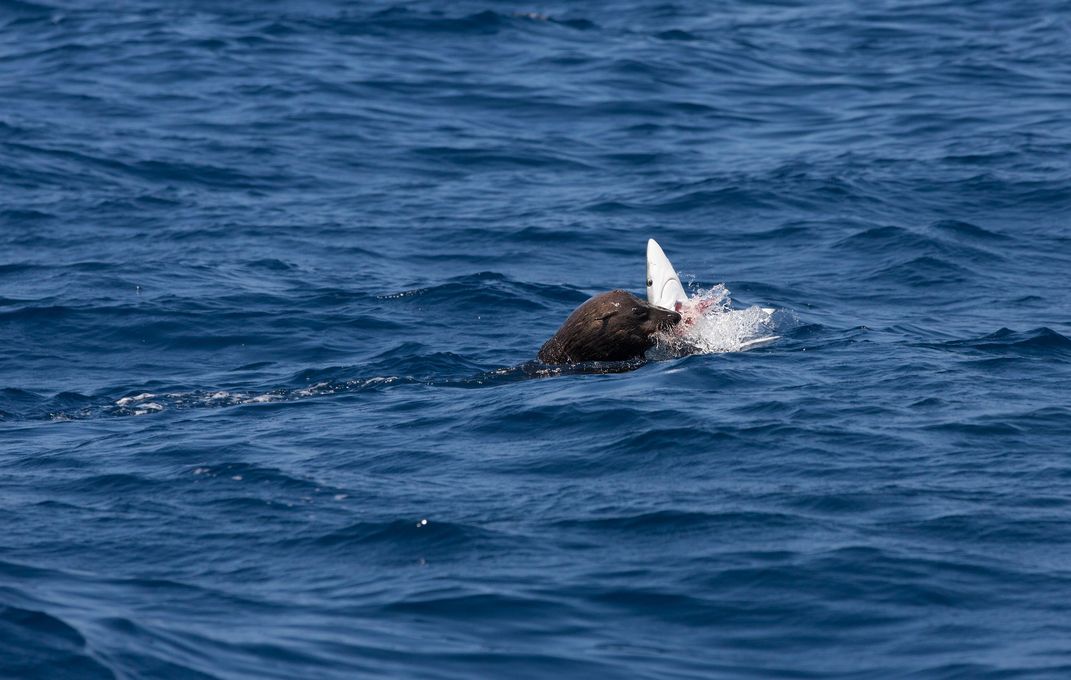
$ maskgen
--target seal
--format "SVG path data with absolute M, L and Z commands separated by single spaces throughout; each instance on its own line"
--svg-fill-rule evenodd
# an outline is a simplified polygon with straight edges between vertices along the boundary
M 591 298 L 574 310 L 561 327 L 540 349 L 537 359 L 546 364 L 561 364 L 594 361 L 623 361 L 642 358 L 647 350 L 655 344 L 653 334 L 679 323 L 682 317 L 679 313 L 657 307 L 624 290 L 614 290 Z

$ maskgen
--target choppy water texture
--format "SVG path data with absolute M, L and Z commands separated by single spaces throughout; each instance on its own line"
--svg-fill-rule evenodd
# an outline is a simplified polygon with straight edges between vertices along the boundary
M 1059 2 L 683 2 L 338 4 L 331 2 L 0 2 L 0 673 L 7 678 L 350 678 L 1067 677 L 1071 670 L 1071 68 L 1071 8 Z M 643 295 L 646 238 L 655 237 L 695 288 L 728 287 L 737 309 L 767 304 L 788 320 L 772 345 L 650 362 L 628 373 L 544 372 L 527 363 L 571 310 L 593 293 L 621 286 Z

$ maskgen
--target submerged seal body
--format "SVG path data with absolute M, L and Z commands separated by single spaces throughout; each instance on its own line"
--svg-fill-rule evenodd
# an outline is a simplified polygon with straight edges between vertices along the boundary
M 546 364 L 559 364 L 595 361 L 620 361 L 642 358 L 647 350 L 655 344 L 652 334 L 678 324 L 682 318 L 679 313 L 656 307 L 624 290 L 615 290 L 592 297 L 574 311 L 555 334 L 539 349 L 538 360 Z

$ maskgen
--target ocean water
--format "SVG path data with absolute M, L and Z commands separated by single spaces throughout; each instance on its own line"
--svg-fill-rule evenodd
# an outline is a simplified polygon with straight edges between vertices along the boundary
M 1071 6 L 1064 2 L 938 1 L 409 2 L 132 2 L 0 0 L 0 678 L 1065 678 L 1071 671 Z M 631 371 L 549 370 L 532 363 L 539 347 L 582 300 L 615 287 L 643 294 L 646 239 L 656 237 L 691 288 L 732 298 L 700 354 L 661 354 Z M 778 340 L 740 352 L 739 320 L 754 305 L 774 307 Z

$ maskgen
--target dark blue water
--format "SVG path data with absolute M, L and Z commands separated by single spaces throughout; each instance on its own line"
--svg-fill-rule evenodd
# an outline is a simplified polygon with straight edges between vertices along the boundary
M 332 2 L 33 2 L 0 0 L 0 675 L 4 678 L 349 678 L 1068 677 L 1071 664 L 1071 5 L 1058 2 L 623 2 L 517 4 L 488 1 L 341 4 Z M 565 372 L 547 377 L 527 363 L 573 308 L 592 294 L 620 286 L 644 294 L 644 244 L 653 236 L 696 287 L 725 283 L 739 309 L 758 303 L 780 309 L 782 338 L 762 348 L 658 360 L 626 373 Z

